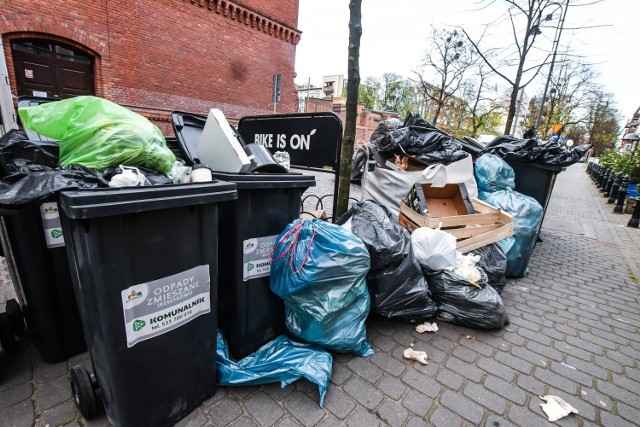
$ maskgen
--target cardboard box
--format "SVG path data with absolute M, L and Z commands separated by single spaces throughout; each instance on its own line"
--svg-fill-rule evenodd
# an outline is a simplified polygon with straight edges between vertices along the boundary
M 470 201 L 466 188 L 464 184 L 448 184 L 443 187 L 435 187 L 430 184 L 415 184 L 406 198 L 407 204 L 416 212 L 424 215 L 441 217 L 462 215 L 466 215 L 474 213 L 474 209 Z
M 399 220 L 400 224 L 412 232 L 418 227 L 440 228 L 455 236 L 457 240 L 457 250 L 463 254 L 511 236 L 513 232 L 513 220 L 512 216 L 478 199 L 471 198 L 470 202 L 475 213 L 449 216 L 436 216 L 431 214 L 421 215 L 408 206 L 405 200 L 401 200 Z
M 429 164 L 421 160 L 411 156 L 405 155 L 396 155 L 393 161 L 394 163 L 399 169 L 407 171 L 421 171 L 426 169 L 429 165 Z
M 325 210 L 321 209 L 322 210 L 317 210 L 308 212 L 304 212 L 300 214 L 300 218 L 308 219 L 315 218 L 325 221 L 329 218 L 328 217 Z

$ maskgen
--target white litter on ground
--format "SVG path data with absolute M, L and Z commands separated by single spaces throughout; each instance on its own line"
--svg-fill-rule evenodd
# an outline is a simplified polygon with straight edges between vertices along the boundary
M 427 359 L 428 357 L 425 351 L 415 351 L 411 348 L 407 348 L 404 352 L 404 357 L 408 359 L 417 361 L 422 364 L 426 365 L 428 364 Z
M 418 333 L 431 332 L 436 332 L 438 331 L 438 327 L 436 323 L 432 323 L 426 322 L 424 323 L 416 326 L 415 329 Z
M 544 396 L 540 396 L 538 397 L 547 403 L 541 404 L 542 409 L 547 414 L 549 422 L 554 422 L 572 413 L 578 414 L 578 410 L 573 407 L 561 398 L 557 396 L 549 395 Z

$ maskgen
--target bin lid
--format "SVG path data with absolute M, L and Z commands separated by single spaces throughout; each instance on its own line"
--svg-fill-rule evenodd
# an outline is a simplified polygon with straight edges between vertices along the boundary
M 190 166 L 201 162 L 197 157 L 197 148 L 207 120 L 207 116 L 177 111 L 171 113 L 172 121 L 172 126 L 177 139 L 178 144 L 183 153 L 177 157 L 185 158 L 185 162 Z M 274 173 L 287 173 L 287 169 L 283 166 L 277 164 L 268 150 L 262 146 L 254 143 L 250 144 L 245 144 L 243 148 L 245 153 L 250 157 L 251 161 L 248 172 Z M 231 127 L 242 144 L 242 138 L 235 128 Z
M 207 119 L 206 116 L 177 111 L 171 113 L 172 122 L 172 126 L 179 145 L 183 153 L 182 157 L 186 161 L 189 166 L 199 162 L 195 161 L 196 157 L 197 147 Z
M 551 172 L 558 173 L 564 170 L 565 168 L 559 165 L 545 164 L 534 162 L 520 162 L 511 160 L 507 161 L 505 160 L 512 168 L 521 167 L 525 168 L 528 167 L 536 168 L 546 170 Z
M 60 204 L 63 211 L 69 218 L 80 219 L 137 213 L 141 212 L 228 201 L 237 198 L 236 184 L 218 180 L 209 182 L 167 185 L 94 189 L 85 189 L 60 192 Z
M 312 175 L 307 175 L 292 172 L 288 173 L 273 173 L 237 174 L 231 173 L 213 172 L 213 178 L 236 184 L 238 190 L 251 189 L 286 188 L 308 188 L 316 185 L 315 177 Z

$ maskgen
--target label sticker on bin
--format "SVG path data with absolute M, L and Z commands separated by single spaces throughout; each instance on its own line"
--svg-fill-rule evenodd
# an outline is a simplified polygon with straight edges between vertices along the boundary
M 64 238 L 57 203 L 53 202 L 42 203 L 40 209 L 46 242 L 48 248 L 52 248 L 65 246 Z
M 125 323 L 127 346 L 129 348 L 140 342 L 158 336 L 175 329 L 189 322 L 199 316 L 211 312 L 209 291 L 210 287 L 209 265 L 201 265 L 174 275 L 129 287 L 121 292 L 122 301 Z
M 243 242 L 243 281 L 247 281 L 251 279 L 269 276 L 271 268 L 271 262 L 269 258 L 273 249 L 277 235 L 248 239 Z

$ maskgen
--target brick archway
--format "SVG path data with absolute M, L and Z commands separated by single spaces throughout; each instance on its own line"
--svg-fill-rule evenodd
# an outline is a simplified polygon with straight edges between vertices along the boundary
M 2 37 L 3 46 L 10 82 L 12 93 L 17 93 L 17 85 L 15 76 L 12 71 L 14 67 L 11 49 L 11 41 L 19 39 L 43 39 L 61 42 L 87 53 L 94 58 L 94 74 L 95 92 L 97 96 L 103 96 L 103 82 L 101 70 L 101 60 L 108 52 L 106 36 L 91 33 L 78 26 L 63 20 L 58 20 L 42 15 L 18 13 L 4 15 L 0 23 L 0 33 Z

